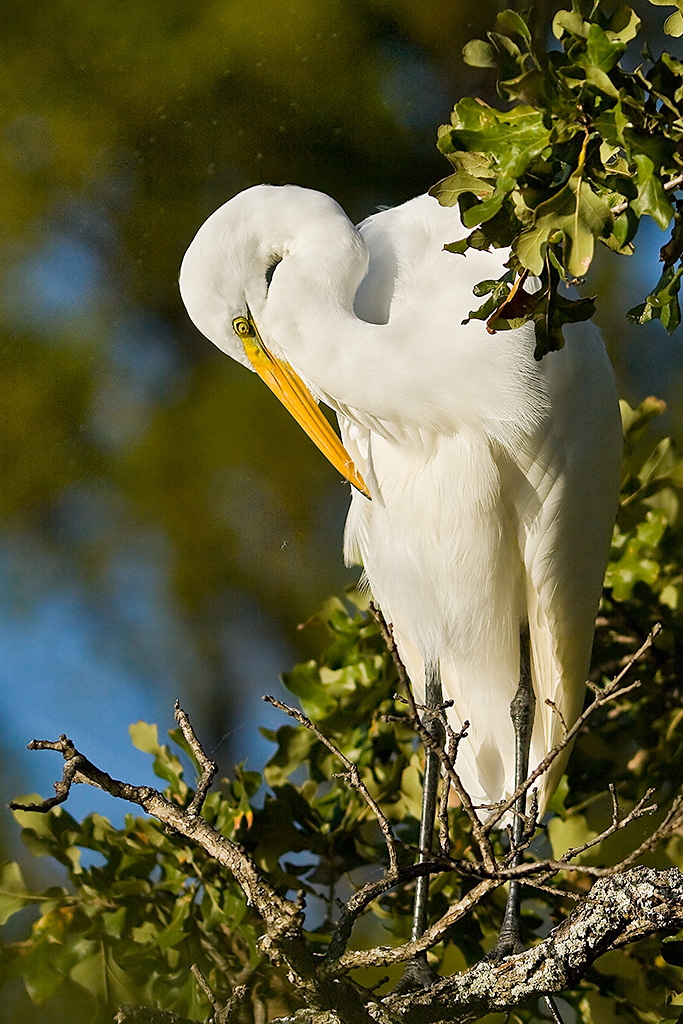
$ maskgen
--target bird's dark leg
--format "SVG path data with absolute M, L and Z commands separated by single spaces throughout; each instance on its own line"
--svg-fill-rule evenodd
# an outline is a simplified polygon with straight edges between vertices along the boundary
M 515 790 L 523 783 L 528 775 L 529 755 L 533 726 L 536 700 L 531 679 L 529 652 L 529 634 L 523 629 L 520 639 L 520 673 L 519 684 L 510 706 L 510 713 L 515 731 Z M 520 918 L 521 894 L 522 885 L 518 880 L 510 881 L 504 918 L 497 944 L 490 957 L 497 960 L 523 949 Z M 522 794 L 516 802 L 511 837 L 513 852 L 510 866 L 517 866 L 523 857 L 520 848 L 524 831 L 526 806 L 526 794 Z
M 432 845 L 440 768 L 440 760 L 438 754 L 429 746 L 425 753 L 425 768 L 423 786 L 423 794 L 419 842 L 420 853 L 418 862 L 422 863 L 430 858 Z M 429 714 L 429 710 L 438 708 L 442 702 L 442 689 L 438 666 L 429 666 L 427 671 L 425 701 L 427 710 L 423 720 L 426 729 L 437 742 L 442 739 L 442 727 L 438 718 Z M 427 923 L 429 876 L 425 875 L 417 878 L 411 941 L 417 939 L 425 930 Z
M 528 630 L 523 629 L 520 636 L 520 673 L 519 684 L 510 706 L 510 713 L 515 731 L 515 790 L 525 781 L 528 775 L 530 746 L 533 728 L 536 700 L 531 679 Z M 521 934 L 521 898 L 522 882 L 510 880 L 508 894 L 503 922 L 496 947 L 489 955 L 489 959 L 499 960 L 524 949 Z M 516 867 L 522 860 L 521 844 L 525 828 L 526 796 L 525 792 L 517 799 L 512 829 L 512 844 L 513 854 L 510 864 Z M 564 1024 L 554 999 L 550 995 L 543 997 L 554 1024 Z
M 419 863 L 429 860 L 432 846 L 440 769 L 439 755 L 430 747 L 426 747 L 422 806 L 419 839 Z M 442 704 L 442 688 L 438 664 L 426 666 L 425 693 L 425 711 L 423 715 L 423 724 L 431 736 L 438 741 L 443 740 L 443 730 L 438 716 L 430 713 L 431 709 L 436 709 Z M 415 941 L 427 929 L 429 876 L 425 875 L 417 878 L 411 935 L 411 941 Z M 434 980 L 425 955 L 421 953 L 407 964 L 403 977 L 397 989 L 403 991 L 416 987 L 426 987 Z

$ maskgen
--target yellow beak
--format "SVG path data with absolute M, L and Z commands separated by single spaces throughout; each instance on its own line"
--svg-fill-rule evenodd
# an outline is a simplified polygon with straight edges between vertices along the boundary
M 336 469 L 365 496 L 371 498 L 367 486 L 341 442 L 304 384 L 290 366 L 273 355 L 264 344 L 249 310 L 248 316 L 237 318 L 233 323 L 233 328 L 243 344 L 246 355 L 257 373 Z

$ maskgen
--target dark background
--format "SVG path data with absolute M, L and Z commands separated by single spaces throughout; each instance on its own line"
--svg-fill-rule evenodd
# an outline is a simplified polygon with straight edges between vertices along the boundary
M 46 795 L 59 768 L 56 755 L 28 755 L 23 745 L 34 736 L 53 738 L 63 731 L 114 776 L 152 782 L 149 759 L 131 749 L 126 726 L 141 717 L 172 727 L 172 700 L 180 697 L 224 771 L 243 758 L 257 768 L 269 749 L 256 724 L 274 720 L 259 701 L 262 693 L 279 689 L 278 673 L 316 651 L 321 639 L 315 628 L 297 630 L 327 595 L 353 583 L 357 574 L 343 569 L 340 550 L 348 489 L 258 379 L 215 350 L 189 323 L 177 293 L 177 272 L 184 251 L 202 219 L 234 193 L 257 182 L 294 182 L 334 194 L 354 220 L 418 194 L 449 172 L 435 145 L 436 129 L 464 93 L 493 97 L 490 80 L 462 65 L 463 42 L 489 28 L 501 4 L 469 0 L 416 4 L 411 0 L 154 0 L 101 3 L 6 0 L 0 46 L 3 124 L 0 128 L 0 680 L 1 801 L 38 789 Z M 623 315 L 658 278 L 657 250 L 666 237 L 650 224 L 632 260 L 604 254 L 591 287 L 599 292 L 599 316 L 625 396 L 633 403 L 652 391 L 670 402 L 662 430 L 680 432 L 681 382 L 680 332 L 670 340 L 659 326 L 629 328 Z M 72 814 L 98 808 L 118 819 L 122 812 L 89 790 L 71 797 Z M 0 840 L 15 855 L 18 829 L 6 812 L 0 816 Z M 633 6 L 655 26 L 666 14 L 644 2 Z M 536 8 L 547 13 L 563 5 L 547 3 Z

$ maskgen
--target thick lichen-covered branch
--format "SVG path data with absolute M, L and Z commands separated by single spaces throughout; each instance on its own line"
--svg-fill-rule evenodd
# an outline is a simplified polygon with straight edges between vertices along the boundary
M 465 972 L 437 981 L 431 988 L 403 995 L 389 994 L 384 1001 L 387 1010 L 404 1024 L 452 1024 L 473 1019 L 492 1011 L 505 1011 L 548 994 L 556 994 L 576 985 L 594 961 L 605 952 L 657 932 L 673 933 L 683 926 L 683 874 L 675 868 L 662 872 L 640 866 L 620 875 L 598 881 L 574 912 L 541 943 L 533 948 L 499 962 L 482 961 Z M 344 1014 L 316 1014 L 306 1010 L 285 1019 L 310 1024 L 345 1024 Z M 284 1019 L 273 1024 L 286 1024 Z

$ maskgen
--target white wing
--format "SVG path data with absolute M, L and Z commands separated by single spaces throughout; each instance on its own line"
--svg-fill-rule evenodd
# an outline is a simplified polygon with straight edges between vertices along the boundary
M 526 599 L 531 645 L 532 671 L 538 702 L 531 756 L 532 768 L 559 741 L 563 730 L 561 718 L 570 726 L 583 706 L 597 609 L 616 508 L 621 460 L 621 432 L 613 373 L 597 331 L 587 323 L 566 328 L 566 348 L 545 358 L 551 405 L 549 428 L 532 451 L 520 453 L 517 479 L 508 478 L 506 492 L 512 502 L 518 530 L 518 539 L 526 573 Z M 554 765 L 541 787 L 541 804 L 553 792 L 569 752 Z M 555 704 L 557 711 L 545 703 L 548 699 Z

